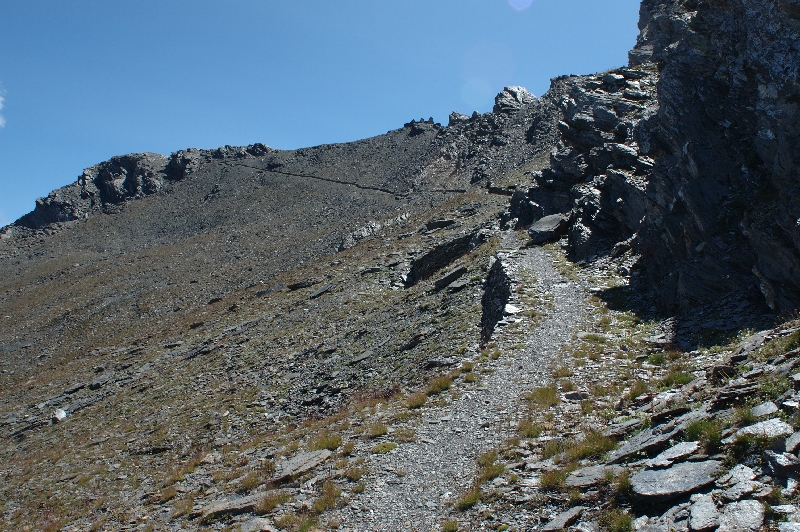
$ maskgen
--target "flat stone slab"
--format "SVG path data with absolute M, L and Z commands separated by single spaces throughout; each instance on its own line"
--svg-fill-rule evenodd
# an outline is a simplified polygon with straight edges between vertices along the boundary
M 279 464 L 280 472 L 273 480 L 278 481 L 282 481 L 290 478 L 294 476 L 300 475 L 313 469 L 327 460 L 332 455 L 331 451 L 324 449 L 305 453 L 301 453 L 286 461 Z
M 270 520 L 263 518 L 257 517 L 247 521 L 241 525 L 240 532 L 278 532 L 276 528 L 271 524 Z
M 752 414 L 757 417 L 762 417 L 773 414 L 779 410 L 775 403 L 768 401 L 752 408 L 751 411 Z
M 778 525 L 778 532 L 800 532 L 800 522 L 779 522 Z
M 203 520 L 212 520 L 227 515 L 236 515 L 253 511 L 258 502 L 263 498 L 264 493 L 240 498 L 223 500 L 214 502 L 203 508 L 202 513 Z
M 687 494 L 713 483 L 714 479 L 713 475 L 721 468 L 721 462 L 711 460 L 703 462 L 680 463 L 667 469 L 645 470 L 638 473 L 631 478 L 634 494 L 641 499 L 655 501 L 664 501 Z
M 753 481 L 742 481 L 725 490 L 720 494 L 723 499 L 729 501 L 737 501 L 753 493 L 762 487 L 763 487 L 763 484 Z
M 553 532 L 565 529 L 580 517 L 580 516 L 586 508 L 582 506 L 577 506 L 557 515 L 557 516 L 541 529 L 544 532 Z
M 608 476 L 615 477 L 624 471 L 626 468 L 616 465 L 595 465 L 576 470 L 569 475 L 564 482 L 565 486 L 575 488 L 585 488 L 593 486 L 600 482 L 605 480 Z
M 437 289 L 442 289 L 446 287 L 464 275 L 468 271 L 466 267 L 461 266 L 451 270 L 444 274 L 443 276 L 436 280 L 434 284 Z
M 754 470 L 749 467 L 742 464 L 739 464 L 734 467 L 726 474 L 719 478 L 716 483 L 718 487 L 728 487 L 743 482 L 754 480 L 757 476 Z
M 733 443 L 737 437 L 744 436 L 751 436 L 762 437 L 770 439 L 792 435 L 795 431 L 790 425 L 777 418 L 773 418 L 740 429 L 733 435 L 722 441 L 726 444 Z
M 753 531 L 759 530 L 763 524 L 764 518 L 764 507 L 760 502 L 751 500 L 746 500 L 727 505 L 720 520 L 720 525 L 717 532 L 741 532 L 750 530 Z
M 711 495 L 704 495 L 696 499 L 690 509 L 689 526 L 691 530 L 700 532 L 716 528 L 719 524 L 720 515 L 718 511 L 715 503 Z
M 648 461 L 648 466 L 657 468 L 670 467 L 674 462 L 687 457 L 699 450 L 700 446 L 700 442 L 682 442 L 664 451 L 654 458 Z

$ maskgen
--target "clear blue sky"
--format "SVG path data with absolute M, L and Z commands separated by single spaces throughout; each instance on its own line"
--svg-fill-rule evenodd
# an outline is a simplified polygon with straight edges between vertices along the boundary
M 0 227 L 33 209 L 35 198 L 74 181 L 83 169 L 118 154 L 149 151 L 167 154 L 188 147 L 211 148 L 260 142 L 283 149 L 354 140 L 381 134 L 415 118 L 431 117 L 445 124 L 450 112 L 490 111 L 494 95 L 507 85 L 523 85 L 539 96 L 547 90 L 550 78 L 562 74 L 586 74 L 624 65 L 637 33 L 639 0 L 135 0 L 0 0 Z

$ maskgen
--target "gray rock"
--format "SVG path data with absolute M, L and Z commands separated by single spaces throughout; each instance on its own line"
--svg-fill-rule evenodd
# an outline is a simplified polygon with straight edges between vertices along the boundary
M 554 214 L 545 217 L 533 223 L 528 232 L 531 238 L 531 244 L 540 244 L 562 236 L 566 233 L 569 225 L 569 215 L 563 214 Z
M 542 528 L 542 532 L 553 532 L 565 529 L 571 524 L 578 519 L 586 508 L 582 506 L 577 506 L 559 514 L 546 525 Z
M 456 220 L 452 219 L 440 219 L 438 220 L 432 220 L 425 223 L 426 230 L 432 231 L 430 230 L 445 228 L 456 224 Z
M 722 463 L 712 460 L 702 462 L 676 464 L 668 469 L 650 470 L 645 470 L 638 473 L 631 478 L 634 493 L 638 498 L 653 501 L 663 501 L 687 494 L 713 483 L 714 479 L 713 475 L 720 469 Z
M 756 406 L 751 409 L 752 414 L 757 417 L 763 417 L 774 413 L 778 411 L 778 407 L 773 402 L 769 401 Z
M 792 435 L 794 431 L 792 427 L 778 418 L 775 418 L 757 423 L 740 429 L 733 435 L 723 440 L 723 443 L 728 444 L 733 443 L 737 437 L 747 435 L 772 439 Z
M 470 278 L 462 278 L 451 283 L 447 287 L 447 291 L 453 293 L 459 291 L 468 286 L 470 282 Z
M 761 528 L 764 520 L 764 507 L 760 502 L 751 500 L 746 500 L 727 505 L 720 519 L 720 525 L 717 532 L 741 532 L 749 530 L 755 531 Z
M 714 529 L 719 525 L 719 513 L 711 495 L 703 495 L 694 501 L 690 509 L 689 528 L 694 531 L 702 531 Z
M 91 384 L 88 386 L 92 390 L 96 390 L 100 388 L 113 378 L 115 371 L 109 371 L 92 380 Z
M 674 462 L 691 455 L 698 451 L 700 447 L 700 442 L 682 442 L 664 451 L 654 458 L 648 461 L 647 465 L 650 467 L 661 468 L 671 466 Z
M 279 464 L 278 469 L 281 472 L 272 479 L 278 482 L 286 480 L 294 476 L 302 474 L 313 469 L 327 460 L 333 454 L 328 450 L 320 450 L 299 454 L 288 460 Z
M 519 110 L 526 105 L 535 101 L 537 98 L 523 87 L 517 86 L 510 86 L 504 88 L 503 92 L 499 93 L 495 98 L 495 105 L 493 111 L 496 113 L 508 113 Z
M 614 477 L 623 472 L 626 468 L 616 465 L 594 465 L 573 471 L 565 480 L 565 486 L 575 488 L 587 488 L 605 480 L 609 476 Z
M 264 495 L 262 494 L 256 494 L 250 496 L 233 499 L 222 500 L 214 502 L 204 507 L 201 512 L 203 519 L 207 521 L 215 519 L 225 515 L 237 515 L 253 511 L 255 507 Z
M 751 468 L 741 464 L 739 464 L 733 468 L 726 474 L 719 478 L 716 483 L 720 487 L 729 487 L 742 482 L 751 481 L 755 479 L 757 475 Z
M 783 515 L 795 514 L 798 510 L 796 506 L 792 504 L 785 504 L 783 505 L 779 505 L 771 506 L 772 513 Z
M 800 532 L 800 522 L 779 522 L 778 525 L 778 532 Z
M 800 431 L 793 433 L 786 441 L 785 446 L 785 451 L 791 453 L 796 454 L 796 452 L 800 446 Z
M 467 273 L 467 268 L 463 266 L 451 270 L 444 274 L 443 276 L 436 280 L 434 284 L 437 289 L 442 289 L 446 287 Z
M 54 423 L 58 423 L 64 420 L 67 416 L 67 414 L 63 409 L 59 408 L 54 411 L 51 417 L 51 421 Z
M 594 521 L 584 522 L 586 521 L 581 521 L 575 525 L 571 528 L 572 532 L 599 532 L 600 528 L 598 522 Z
M 579 401 L 587 399 L 590 397 L 590 393 L 579 391 L 571 391 L 573 392 L 568 392 L 564 394 L 564 398 L 569 401 Z
M 470 121 L 470 117 L 455 111 L 453 111 L 449 116 L 448 126 L 451 127 L 457 124 L 461 123 L 465 123 Z
M 791 473 L 796 472 L 800 470 L 800 460 L 796 455 L 789 453 L 780 453 L 770 450 L 764 452 L 765 463 L 766 462 L 775 475 L 784 477 Z
M 332 289 L 334 285 L 332 284 L 327 284 L 320 288 L 315 291 L 315 292 L 311 294 L 310 299 L 316 299 L 328 292 Z
M 750 495 L 763 486 L 761 483 L 753 481 L 744 481 L 736 484 L 721 493 L 722 498 L 728 501 L 737 501 L 745 497 Z
M 272 526 L 271 521 L 265 518 L 256 517 L 247 521 L 241 525 L 240 530 L 242 532 L 277 532 L 276 528 Z

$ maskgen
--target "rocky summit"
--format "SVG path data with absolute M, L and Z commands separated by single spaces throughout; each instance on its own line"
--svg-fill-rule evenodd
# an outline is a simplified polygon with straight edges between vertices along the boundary
M 595 75 L 560 77 L 538 98 L 522 87 L 505 87 L 491 113 L 452 114 L 447 125 L 416 119 L 384 135 L 350 143 L 283 151 L 263 145 L 119 156 L 84 170 L 75 182 L 37 200 L 35 210 L 0 231 L 0 529 L 17 531 L 180 530 L 303 531 L 315 530 L 712 531 L 800 530 L 800 205 L 800 4 L 795 0 L 643 0 L 639 38 L 627 66 Z

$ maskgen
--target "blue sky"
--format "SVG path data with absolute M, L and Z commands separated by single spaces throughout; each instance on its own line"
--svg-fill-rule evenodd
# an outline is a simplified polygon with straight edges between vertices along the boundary
M 538 96 L 547 90 L 550 78 L 563 74 L 588 74 L 624 65 L 637 34 L 639 0 L 208 0 L 137 0 L 133 3 L 102 0 L 0 0 L 0 227 L 33 209 L 35 198 L 74 181 L 83 169 L 118 154 L 149 151 L 167 154 L 188 147 L 211 148 L 260 142 L 282 149 L 348 141 L 381 134 L 417 117 L 445 123 L 450 112 L 490 111 L 494 95 L 507 85 L 523 85 Z

